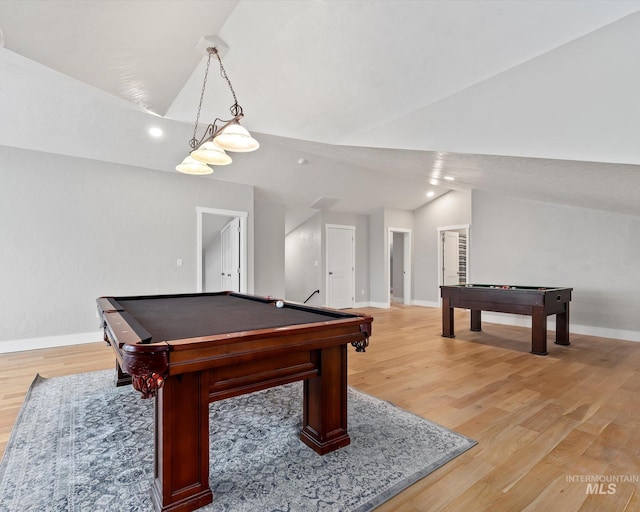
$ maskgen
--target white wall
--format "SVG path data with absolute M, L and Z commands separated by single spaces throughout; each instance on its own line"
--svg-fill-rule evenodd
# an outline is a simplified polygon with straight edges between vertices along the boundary
M 473 221 L 471 236 L 471 282 L 496 283 L 519 285 L 573 287 L 570 321 L 570 331 L 640 341 L 640 267 L 638 257 L 640 250 L 640 217 L 612 213 L 507 197 L 474 190 L 472 203 Z
M 391 257 L 390 252 L 390 235 L 389 230 L 394 228 L 409 231 L 411 242 L 411 254 L 409 259 L 412 263 L 413 268 L 413 241 L 414 215 L 412 211 L 396 209 L 384 209 L 384 252 L 385 264 L 383 276 L 385 280 L 386 302 L 389 303 L 390 297 L 390 290 L 391 274 L 390 261 Z M 406 303 L 411 303 L 411 297 L 404 297 L 404 293 L 403 278 L 400 279 L 402 294 L 398 297 L 402 297 Z M 396 254 L 401 254 L 404 259 L 404 252 L 403 248 Z M 401 260 L 396 262 L 402 269 L 403 261 Z M 408 294 L 413 295 L 412 290 Z M 413 275 L 411 278 L 413 283 Z M 393 232 L 391 236 L 393 239 Z
M 389 239 L 388 228 L 397 228 L 411 231 L 413 238 L 414 216 L 413 212 L 405 210 L 380 208 L 370 215 L 370 281 L 371 293 L 370 304 L 375 307 L 388 307 L 390 296 L 389 284 L 390 280 L 390 268 Z
M 97 332 L 98 326 L 94 300 L 102 295 L 193 292 L 196 288 L 196 206 L 249 211 L 249 289 L 253 289 L 253 187 L 182 175 L 0 146 L 0 340 L 0 353 L 10 345 L 33 349 L 42 337 L 63 336 Z M 175 265 L 178 258 L 183 260 L 182 268 Z
M 384 307 L 389 298 L 388 281 L 386 278 L 386 268 L 388 265 L 386 254 L 385 212 L 383 207 L 370 214 L 369 253 L 370 285 L 370 301 L 372 305 Z
M 285 298 L 285 231 L 284 227 L 285 211 L 284 205 L 261 201 L 254 201 L 255 213 L 254 225 L 255 231 L 255 293 L 259 295 L 270 295 L 274 297 Z
M 303 302 L 313 291 L 318 289 L 323 292 L 322 276 L 321 225 L 321 214 L 317 213 L 288 234 L 285 239 L 285 295 L 288 300 Z M 320 296 L 317 294 L 309 300 L 308 305 L 324 305 L 324 295 Z
M 309 305 L 326 305 L 326 224 L 346 225 L 355 227 L 355 300 L 356 306 L 368 306 L 370 294 L 369 237 L 369 225 L 370 217 L 366 215 L 331 211 L 323 211 L 317 213 L 286 236 L 286 299 L 302 302 L 315 290 L 320 290 L 320 294 L 316 294 L 308 301 Z
M 450 192 L 414 212 L 380 209 L 368 216 L 330 211 L 319 213 L 284 238 L 284 206 L 254 199 L 252 187 L 196 177 L 0 146 L 0 351 L 37 348 L 42 340 L 58 336 L 55 344 L 99 340 L 94 300 L 101 295 L 192 292 L 196 285 L 196 206 L 248 212 L 248 290 L 303 302 L 314 289 L 322 290 L 309 303 L 324 304 L 324 259 L 323 232 L 325 223 L 356 225 L 356 305 L 376 305 L 388 302 L 388 227 L 412 229 L 414 304 L 439 305 L 437 227 L 470 224 L 470 281 L 573 287 L 571 331 L 640 341 L 638 315 L 640 271 L 637 261 L 640 250 L 640 219 L 636 217 L 524 200 L 480 192 Z M 183 267 L 176 266 L 177 258 L 183 259 Z
M 471 193 L 452 191 L 436 199 L 414 212 L 415 227 L 414 232 L 414 303 L 421 305 L 438 307 L 439 303 L 439 293 L 438 228 L 441 227 L 471 224 Z M 474 235 L 472 225 L 470 235 L 472 239 Z M 469 255 L 473 258 L 473 254 Z

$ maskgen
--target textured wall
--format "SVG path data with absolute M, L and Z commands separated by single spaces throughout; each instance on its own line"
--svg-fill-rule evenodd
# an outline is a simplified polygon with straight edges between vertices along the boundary
M 322 212 L 322 260 L 323 278 L 322 282 L 323 290 L 326 285 L 326 224 L 330 224 L 351 226 L 355 226 L 355 303 L 368 303 L 369 297 L 369 216 L 359 214 L 329 211 Z
M 324 292 L 322 282 L 322 274 L 321 265 L 322 261 L 321 244 L 321 214 L 317 213 L 288 234 L 285 239 L 285 295 L 288 300 L 302 302 L 316 289 L 321 290 L 321 295 L 316 294 L 308 303 L 312 305 L 324 305 Z
M 255 293 L 259 295 L 270 295 L 276 297 L 285 297 L 285 232 L 284 227 L 285 209 L 284 205 L 261 201 L 255 201 L 255 218 L 254 222 L 255 234 Z
M 637 262 L 640 249 L 640 217 L 533 201 L 473 191 L 473 221 L 470 252 L 472 280 L 476 282 L 499 283 L 541 286 L 562 286 L 574 288 L 571 306 L 571 329 L 584 332 L 640 341 L 640 323 L 638 315 L 640 300 L 640 267 Z
M 438 259 L 438 228 L 451 226 L 471 224 L 471 193 L 452 191 L 440 197 L 414 212 L 415 225 L 414 248 L 414 299 L 420 302 L 437 305 L 439 300 Z M 471 237 L 473 237 L 474 229 L 471 225 Z
M 249 211 L 249 288 L 253 288 L 253 188 L 204 178 L 148 170 L 70 157 L 21 150 L 0 146 L 0 282 L 0 340 L 15 340 L 98 331 L 98 323 L 95 312 L 95 298 L 103 295 L 191 292 L 196 290 L 196 206 Z M 179 258 L 184 262 L 181 268 L 176 263 Z

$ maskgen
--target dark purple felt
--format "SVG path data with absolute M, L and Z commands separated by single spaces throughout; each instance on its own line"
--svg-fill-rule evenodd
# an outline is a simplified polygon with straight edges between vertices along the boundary
M 151 342 L 167 341 L 229 333 L 282 327 L 310 323 L 323 322 L 349 316 L 345 314 L 304 310 L 287 306 L 278 309 L 272 302 L 263 302 L 224 294 L 222 295 L 207 295 L 188 297 L 170 297 L 138 299 L 117 299 L 118 303 L 142 325 L 152 336 Z

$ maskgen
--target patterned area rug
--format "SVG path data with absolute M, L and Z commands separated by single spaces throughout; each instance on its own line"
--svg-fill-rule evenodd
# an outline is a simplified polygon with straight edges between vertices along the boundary
M 322 457 L 300 442 L 302 386 L 300 382 L 210 404 L 210 482 L 215 501 L 201 511 L 276 511 L 300 512 L 315 511 L 369 511 L 474 445 L 475 441 L 349 387 L 348 420 L 351 445 Z M 115 389 L 111 370 L 50 379 L 36 377 L 17 420 L 0 467 L 0 510 L 7 512 L 42 511 L 152 511 L 150 489 L 153 478 L 153 400 L 142 400 L 130 386 Z

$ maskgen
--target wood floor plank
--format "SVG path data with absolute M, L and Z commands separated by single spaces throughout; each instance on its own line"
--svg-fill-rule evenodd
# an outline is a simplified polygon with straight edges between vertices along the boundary
M 640 482 L 618 482 L 614 494 L 589 494 L 586 479 L 603 475 L 640 478 L 640 343 L 572 334 L 570 347 L 552 344 L 554 332 L 549 333 L 549 356 L 542 357 L 529 354 L 531 331 L 527 328 L 484 323 L 482 332 L 469 332 L 468 313 L 456 312 L 456 338 L 441 338 L 441 310 L 434 308 L 395 305 L 387 310 L 369 308 L 361 309 L 374 317 L 372 342 L 366 353 L 349 352 L 349 384 L 477 440 L 479 444 L 379 507 L 380 512 L 454 512 L 483 511 L 500 512 L 561 510 L 565 512 L 631 512 L 640 510 Z M 114 368 L 112 350 L 100 342 L 83 345 L 0 355 L 0 453 L 3 452 L 24 397 L 36 373 L 49 377 Z

